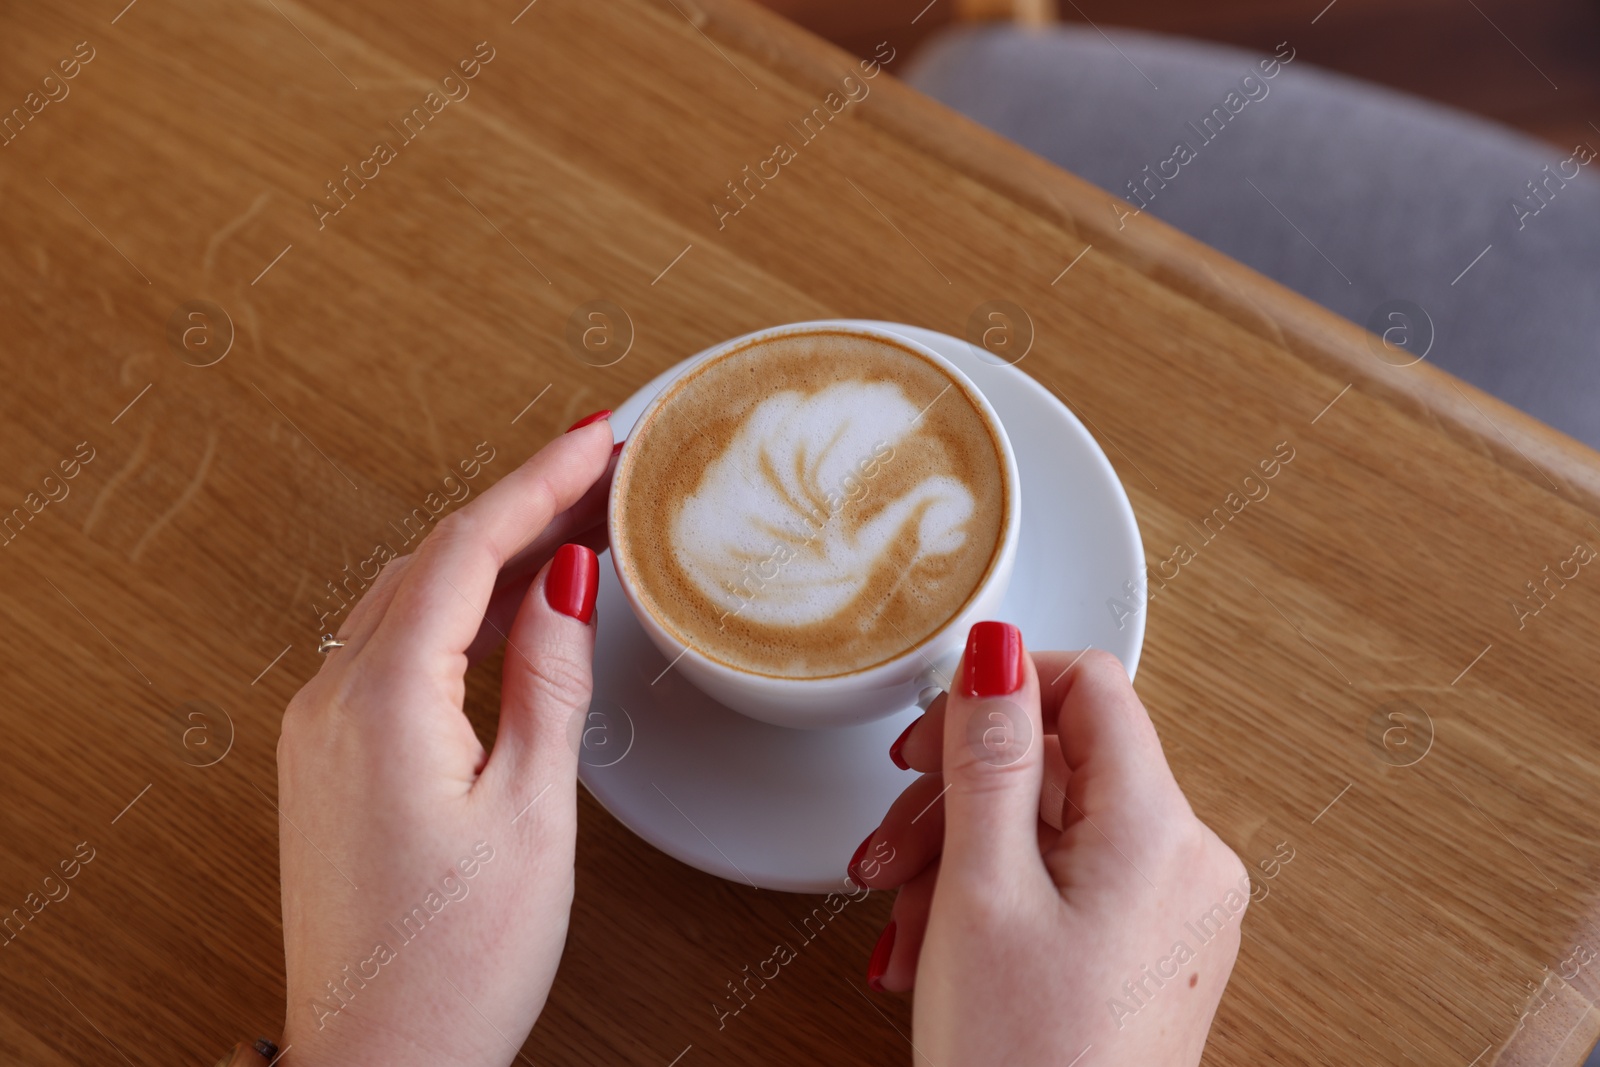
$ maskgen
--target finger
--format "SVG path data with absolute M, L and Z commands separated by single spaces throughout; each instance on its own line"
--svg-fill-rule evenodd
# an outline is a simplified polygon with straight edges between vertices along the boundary
M 1069 802 L 1090 805 L 1088 812 L 1129 802 L 1135 798 L 1164 798 L 1177 789 L 1153 725 L 1119 660 L 1105 652 L 1091 651 L 1080 654 L 1050 652 L 1037 657 L 1041 677 L 1053 679 L 1044 690 L 1044 722 L 1058 737 L 1063 760 L 1075 780 L 1067 791 Z
M 903 770 L 913 769 L 927 773 L 937 772 L 942 768 L 944 715 L 948 694 L 940 693 L 929 705 L 924 714 L 910 724 L 891 746 L 890 759 Z
M 929 704 L 924 715 L 913 722 L 891 747 L 891 758 L 903 769 L 914 769 L 926 772 L 939 771 L 942 763 L 943 716 L 949 694 L 940 692 Z M 1076 673 L 1073 669 L 1088 659 L 1091 670 L 1097 666 L 1091 658 L 1091 650 L 1029 652 L 1041 684 L 1041 720 L 1045 734 L 1054 734 L 1057 730 L 1058 711 Z M 1096 653 L 1103 659 L 1110 654 Z
M 1040 795 L 1039 818 L 1046 824 L 1058 831 L 1075 821 L 1077 816 L 1066 801 L 1072 772 L 1062 756 L 1058 737 L 1047 734 L 1043 742 L 1043 782 Z
M 1121 664 L 1107 653 L 1086 649 L 1081 651 L 1032 651 L 1028 653 L 1033 662 L 1040 681 L 1041 701 L 1041 718 L 1045 733 L 1052 734 L 1057 731 L 1057 715 L 1062 699 L 1072 684 L 1073 668 L 1088 660 L 1087 670 L 1104 667 L 1106 658 Z M 941 692 L 928 704 L 924 716 L 916 721 L 895 744 L 900 745 L 910 769 L 938 770 L 937 761 L 942 758 L 942 745 L 937 753 L 929 752 L 925 743 L 928 731 L 936 731 L 942 738 L 942 718 L 948 694 Z M 914 759 L 913 755 L 922 757 L 921 763 Z M 930 760 L 932 765 L 922 766 Z
M 912 723 L 891 746 L 891 759 L 901 768 L 929 772 L 939 771 L 942 767 L 944 718 L 949 693 L 940 692 L 928 705 L 924 714 Z M 1067 668 L 1074 666 L 1084 658 L 1085 652 L 1035 652 L 1029 653 L 1041 682 L 1041 722 L 1046 735 L 1056 732 L 1056 717 L 1061 695 L 1067 691 Z M 1043 682 L 1047 678 L 1053 679 L 1054 684 Z
M 923 776 L 906 788 L 894 802 L 880 825 L 858 850 L 848 872 L 856 884 L 873 889 L 890 889 L 903 885 L 917 876 L 938 856 L 943 844 L 944 827 L 943 796 L 945 784 L 940 774 Z
M 554 802 L 570 806 L 575 803 L 574 786 L 577 767 L 576 729 L 592 695 L 593 611 L 598 581 L 598 559 L 592 550 L 575 544 L 563 546 L 538 576 L 513 625 L 503 670 L 501 715 L 496 741 L 481 780 L 508 791 L 519 812 L 547 790 L 562 798 Z
M 913 989 L 921 949 L 925 936 L 939 867 L 937 861 L 901 888 L 897 895 L 892 912 L 895 933 L 886 964 L 874 987 L 877 991 L 904 992 Z
M 348 660 L 358 652 L 378 625 L 392 600 L 401 578 L 413 559 L 411 553 L 387 561 L 337 631 L 335 637 L 345 643 L 341 658 Z
M 537 566 L 513 583 L 496 586 L 481 625 L 466 653 L 469 664 L 477 664 L 505 644 L 509 631 L 540 569 L 553 557 L 555 547 L 548 547 L 536 557 Z M 562 542 L 582 545 L 597 553 L 608 548 L 608 537 L 604 524 L 587 530 L 572 533 Z
M 1064 698 L 1078 679 L 1085 677 L 1099 678 L 1114 685 L 1117 681 L 1113 667 L 1122 674 L 1121 681 L 1131 689 L 1132 684 L 1119 660 L 1113 654 L 1091 647 L 1080 650 L 1050 650 L 1030 653 L 1040 677 L 1042 712 L 1047 732 L 1055 732 L 1057 712 Z
M 533 543 L 557 515 L 576 504 L 595 484 L 609 465 L 610 426 L 603 422 L 574 430 L 556 439 L 474 501 L 442 520 L 422 543 L 371 643 L 401 672 L 431 678 L 453 675 L 465 669 L 464 655 L 482 625 L 500 569 Z
M 477 663 L 502 645 L 536 575 L 549 561 L 559 546 L 568 542 L 581 544 L 598 553 L 609 547 L 606 519 L 607 500 L 621 442 L 613 450 L 603 475 L 575 504 L 555 517 L 543 533 L 502 567 L 482 623 L 467 653 L 469 663 Z
M 944 717 L 947 695 L 942 693 L 930 703 L 926 712 L 909 726 L 891 747 L 891 759 L 902 769 L 913 769 L 932 774 L 938 772 L 942 764 Z M 1054 723 L 1047 723 L 1043 749 L 1044 773 L 1040 797 L 1039 818 L 1058 831 L 1079 817 L 1067 810 L 1066 793 L 1071 774 L 1062 755 L 1058 740 L 1049 732 Z M 1035 666 L 1040 662 L 1040 655 L 1034 654 Z
M 970 876 L 985 885 L 1010 878 L 1030 864 L 1043 874 L 1035 842 L 1042 771 L 1042 736 L 1037 679 L 1031 660 L 1026 656 L 1020 631 L 1006 622 L 979 622 L 972 627 L 958 672 L 958 683 L 945 704 L 943 775 L 949 787 L 943 799 L 945 816 L 944 871 Z

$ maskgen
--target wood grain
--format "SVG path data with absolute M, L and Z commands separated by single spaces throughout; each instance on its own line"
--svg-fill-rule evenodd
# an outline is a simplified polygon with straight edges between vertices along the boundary
M 1097 434 L 1130 491 L 1152 567 L 1193 546 L 1153 596 L 1140 686 L 1190 800 L 1270 890 L 1247 918 L 1243 953 L 1207 1052 L 1211 1063 L 1578 1063 L 1600 1030 L 1593 969 L 1563 963 L 1600 942 L 1600 849 L 1593 832 L 1600 748 L 1593 726 L 1600 575 L 1585 567 L 1521 620 L 1509 604 L 1584 543 L 1600 546 L 1600 471 L 1594 454 L 1428 366 L 1387 367 L 1355 328 L 1146 218 L 1119 229 L 1106 197 L 880 76 L 810 143 L 792 132 L 856 61 L 735 0 L 418 4 L 244 0 L 228 7 L 144 0 L 8 10 L 0 38 L 0 105 L 11 107 L 85 40 L 95 57 L 0 150 L 0 301 L 9 375 L 0 397 L 0 509 L 55 495 L 0 548 L 6 755 L 0 785 L 0 906 L 32 915 L 0 951 L 0 1054 L 8 1062 L 210 1062 L 241 1038 L 276 1035 L 283 1015 L 273 751 L 282 706 L 314 668 L 319 604 L 480 443 L 494 450 L 474 493 L 585 411 L 614 404 L 679 357 L 747 329 L 820 316 L 886 317 L 960 334 L 979 303 L 1003 298 L 1027 309 L 1038 338 L 1023 368 L 1064 395 Z M 877 894 L 833 917 L 775 982 L 719 1030 L 713 1005 L 819 902 L 722 883 L 657 854 L 584 799 L 572 935 L 549 1006 L 523 1052 L 537 1063 L 906 1062 L 910 1002 L 866 993 L 861 972 L 889 902 Z M 603 369 L 578 359 L 564 338 L 569 316 L 599 298 L 624 307 L 636 334 L 626 359 Z M 196 299 L 224 308 L 235 329 L 226 358 L 206 368 L 168 343 L 169 319 Z M 1209 540 L 1195 530 L 1282 441 L 1295 453 L 1260 499 Z M 409 143 L 393 128 L 482 41 L 494 57 Z M 781 139 L 798 155 L 719 228 L 715 203 Z M 331 218 L 310 207 L 382 140 L 397 149 Z M 486 741 L 495 727 L 497 663 L 471 674 L 468 712 Z M 58 901 L 28 905 L 83 841 L 91 851 Z M 94 453 L 70 481 L 43 481 L 84 442 Z M 1402 700 L 1413 726 L 1383 741 Z M 1293 861 L 1261 868 L 1285 842 Z

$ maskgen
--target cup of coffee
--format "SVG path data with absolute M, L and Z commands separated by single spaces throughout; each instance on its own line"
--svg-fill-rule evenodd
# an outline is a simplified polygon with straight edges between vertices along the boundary
M 822 321 L 766 329 L 727 342 L 703 354 L 661 390 L 640 415 L 619 457 L 609 501 L 609 540 L 620 585 L 644 630 L 677 672 L 715 700 L 762 721 L 800 729 L 862 723 L 905 709 L 929 686 L 947 687 L 970 623 L 995 614 L 1005 593 L 1016 553 L 1021 515 L 1017 463 L 1004 429 L 988 401 L 957 368 L 929 348 L 894 333 L 854 323 Z

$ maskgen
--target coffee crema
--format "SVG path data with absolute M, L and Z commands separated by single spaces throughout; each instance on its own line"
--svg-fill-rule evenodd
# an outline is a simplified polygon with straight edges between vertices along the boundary
M 633 432 L 620 469 L 612 549 L 648 613 L 679 640 L 712 660 L 749 672 L 777 677 L 820 678 L 862 671 L 915 648 L 961 612 L 995 565 L 1004 539 L 1009 492 L 1004 455 L 993 429 L 965 385 L 913 350 L 883 338 L 830 329 L 754 341 L 703 364 L 669 387 L 670 393 Z

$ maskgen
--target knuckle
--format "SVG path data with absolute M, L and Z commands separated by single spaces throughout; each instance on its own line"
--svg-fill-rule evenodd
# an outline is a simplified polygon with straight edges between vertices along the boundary
M 1140 825 L 1130 833 L 1123 847 L 1134 864 L 1143 869 L 1165 873 L 1166 880 L 1188 882 L 1197 878 L 1204 879 L 1212 869 L 1204 839 L 1205 828 L 1191 815 L 1178 816 L 1155 808 L 1144 812 Z M 1162 874 L 1157 873 L 1157 881 L 1163 881 Z
M 385 562 L 381 567 L 366 595 L 370 598 L 376 590 L 387 587 L 398 581 L 403 574 L 407 564 L 412 557 L 409 555 L 399 556 Z
M 1185 818 L 1161 821 L 1160 827 L 1147 841 L 1147 858 L 1177 880 L 1205 886 L 1218 895 L 1238 886 L 1248 877 L 1247 869 L 1234 851 L 1196 817 L 1190 815 Z
M 1078 670 L 1085 675 L 1091 675 L 1098 679 L 1107 679 L 1120 675 L 1126 681 L 1126 670 L 1120 659 L 1110 652 L 1100 649 L 1091 649 L 1082 654 Z
M 306 721 L 309 711 L 298 694 L 286 707 L 280 726 L 280 732 L 275 751 L 277 763 L 280 769 L 290 765 L 295 758 L 302 743 L 301 739 L 307 728 Z
M 1038 759 L 1027 753 L 1004 763 L 988 758 L 980 752 L 964 749 L 958 757 L 947 760 L 944 775 L 954 791 L 967 795 L 985 795 L 998 792 L 1008 792 L 1029 780 L 1030 773 L 1037 773 Z
M 1211 865 L 1216 869 L 1215 882 L 1222 887 L 1236 886 L 1249 879 L 1249 870 L 1234 850 L 1214 834 L 1208 831 Z M 1250 896 L 1246 893 L 1246 906 Z
M 445 516 L 435 524 L 432 537 L 442 542 L 463 541 L 471 541 L 477 536 L 480 525 L 470 508 L 457 510 Z
M 280 736 L 280 746 L 284 738 L 298 735 L 304 728 L 305 720 L 313 714 L 313 699 L 308 693 L 314 683 L 304 687 L 288 702 L 282 717 Z
M 516 656 L 515 660 L 530 695 L 535 701 L 565 708 L 576 708 L 589 701 L 592 685 L 590 665 L 576 654 L 574 650 L 563 645 L 547 645 L 530 650 L 529 656 Z
M 1179 864 L 1187 865 L 1196 879 L 1209 878 L 1218 868 L 1213 844 L 1210 840 L 1210 832 L 1195 816 L 1187 815 L 1181 818 L 1175 818 L 1162 836 L 1166 852 Z
M 547 473 L 542 472 L 531 480 L 527 488 L 527 494 L 536 505 L 536 511 L 553 516 L 561 511 L 558 494 Z
M 858 870 L 863 877 L 869 880 L 876 880 L 884 876 L 893 867 L 901 852 L 884 837 L 880 836 L 869 853 L 862 858 L 858 865 Z
M 1121 660 L 1111 653 L 1096 649 L 1085 652 L 1077 667 L 1075 682 L 1082 685 L 1094 696 L 1100 699 L 1113 701 L 1119 707 L 1139 702 L 1132 683 Z

